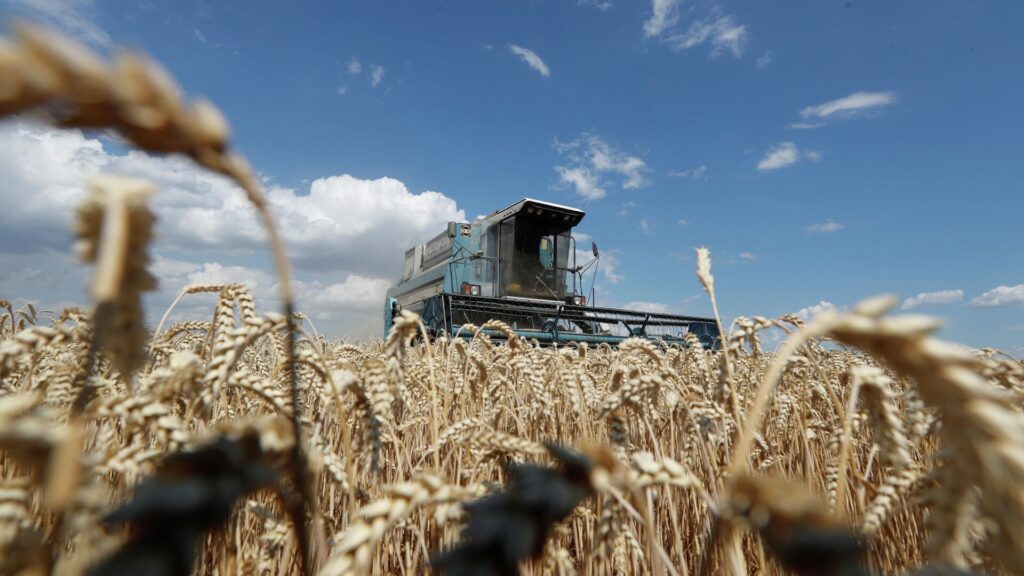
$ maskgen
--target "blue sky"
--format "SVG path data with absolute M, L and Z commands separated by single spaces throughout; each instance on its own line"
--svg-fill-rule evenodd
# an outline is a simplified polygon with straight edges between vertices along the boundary
M 401 244 L 426 239 L 449 217 L 482 215 L 526 195 L 579 206 L 589 212 L 580 229 L 595 238 L 613 265 L 597 280 L 603 302 L 697 313 L 710 311 L 693 274 L 693 247 L 710 246 L 723 314 L 773 316 L 812 307 L 845 306 L 876 293 L 893 292 L 909 299 L 905 309 L 947 317 L 946 338 L 1024 352 L 1024 236 L 1019 225 L 1024 208 L 1024 113 L 1024 45 L 1018 34 L 1024 7 L 1020 2 L 744 2 L 720 0 L 458 2 L 128 2 L 97 0 L 4 0 L 0 5 L 5 17 L 29 17 L 63 29 L 103 53 L 116 44 L 143 49 L 168 67 L 189 94 L 208 96 L 227 112 L 238 147 L 264 175 L 296 230 L 297 273 L 331 331 L 357 333 L 371 329 L 378 313 L 365 311 L 400 270 Z M 195 210 L 234 210 L 226 183 L 186 173 L 185 163 L 139 160 L 99 135 L 56 136 L 21 120 L 7 124 L 0 144 L 34 158 L 43 149 L 91 150 L 93 160 L 67 179 L 111 166 L 176 182 L 178 201 L 199 203 Z M 167 203 L 160 275 L 165 284 L 238 274 L 270 291 L 259 249 L 229 234 L 198 230 L 201 241 L 185 237 L 192 213 Z M 74 281 L 53 289 L 42 261 L 62 267 L 60 239 L 39 241 L 47 254 L 26 261 L 26 250 L 0 250 L 0 261 L 40 283 L 9 278 L 0 283 L 3 298 L 25 297 L 26 289 L 53 301 L 75 301 Z M 382 197 L 352 210 L 359 222 L 381 223 L 335 239 L 356 193 Z M 332 289 L 362 293 L 359 302 L 329 300 Z M 12 180 L 51 191 L 56 184 L 22 175 Z M 318 238 L 301 223 L 334 218 Z M 166 286 L 152 301 L 158 309 L 180 286 Z M 202 205 L 203 190 L 214 190 L 215 206 Z

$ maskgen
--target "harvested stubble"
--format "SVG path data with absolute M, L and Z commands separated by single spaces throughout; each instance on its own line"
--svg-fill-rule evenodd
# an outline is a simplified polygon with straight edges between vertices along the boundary
M 886 316 L 891 300 L 869 300 L 848 314 L 826 314 L 806 326 L 797 316 L 738 318 L 721 351 L 629 340 L 617 347 L 542 349 L 519 339 L 499 321 L 482 326 L 508 338 L 496 346 L 480 327 L 465 326 L 466 339 L 412 343 L 425 333 L 414 315 L 402 316 L 387 341 L 335 344 L 298 330 L 299 315 L 258 313 L 249 291 L 238 285 L 184 287 L 180 297 L 211 291 L 219 298 L 209 317 L 158 328 L 144 348 L 115 328 L 142 333 L 139 292 L 152 287 L 145 266 L 150 221 L 143 184 L 105 179 L 79 214 L 84 257 L 97 263 L 94 311 L 65 310 L 47 326 L 30 304 L 18 310 L 0 299 L 0 573 L 81 573 L 108 558 L 133 558 L 131 545 L 150 553 L 165 542 L 138 524 L 126 531 L 103 520 L 180 516 L 178 550 L 199 550 L 192 565 L 199 574 L 288 574 L 313 569 L 325 574 L 421 574 L 430 558 L 475 535 L 479 542 L 501 542 L 501 534 L 465 534 L 465 503 L 488 494 L 472 511 L 530 501 L 513 486 L 500 492 L 510 470 L 575 490 L 549 517 L 519 519 L 535 529 L 519 568 L 525 574 L 903 573 L 933 563 L 994 573 L 1021 573 L 1024 560 L 1024 420 L 1021 415 L 1024 363 L 991 350 L 968 351 L 934 340 L 932 319 Z M 143 148 L 183 152 L 246 183 L 244 165 L 224 150 L 226 129 L 206 104 L 186 111 L 152 68 L 129 56 L 117 71 L 80 57 L 49 35 L 27 28 L 18 45 L 0 44 L 0 115 L 59 97 L 78 107 L 65 124 L 116 126 Z M 716 308 L 710 253 L 700 249 L 697 274 Z M 762 332 L 779 329 L 790 337 L 777 354 L 763 349 Z M 142 80 L 155 94 L 110 89 Z M 501 533 L 502 522 L 469 522 Z M 573 478 L 553 468 L 572 461 Z M 308 532 L 312 563 L 302 561 Z M 245 188 L 261 207 L 258 189 Z

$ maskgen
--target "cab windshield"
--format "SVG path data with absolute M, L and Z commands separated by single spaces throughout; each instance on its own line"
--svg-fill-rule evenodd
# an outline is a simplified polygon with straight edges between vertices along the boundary
M 507 219 L 500 224 L 500 277 L 501 295 L 552 300 L 563 300 L 566 295 L 566 281 L 568 258 L 570 247 L 570 229 L 563 223 L 547 219 L 518 215 Z

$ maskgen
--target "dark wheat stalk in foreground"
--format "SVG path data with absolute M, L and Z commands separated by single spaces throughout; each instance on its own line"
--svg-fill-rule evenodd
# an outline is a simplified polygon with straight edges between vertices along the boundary
M 46 118 L 60 126 L 116 130 L 140 149 L 152 152 L 184 154 L 203 166 L 230 178 L 238 184 L 260 216 L 267 234 L 277 270 L 285 317 L 291 319 L 294 309 L 289 264 L 278 231 L 258 182 L 245 159 L 229 150 L 230 128 L 218 109 L 206 99 L 185 103 L 174 80 L 155 63 L 138 54 L 122 53 L 114 64 L 104 62 L 83 46 L 46 30 L 26 25 L 19 25 L 14 43 L 0 39 L 0 117 L 46 107 Z M 304 503 L 310 504 L 315 496 L 304 470 L 305 457 L 300 440 L 295 445 L 293 474 Z M 114 313 L 97 315 L 98 322 L 126 311 L 100 299 L 97 303 L 99 311 L 114 306 Z M 294 412 L 298 415 L 300 396 L 297 379 L 291 375 L 291 394 Z M 110 284 L 109 269 L 100 269 L 95 284 L 97 291 Z M 290 358 L 293 354 L 294 335 L 289 327 L 285 351 Z M 307 550 L 309 545 L 307 533 L 299 535 L 300 548 Z M 297 420 L 293 423 L 295 436 L 300 439 L 301 427 Z M 131 366 L 138 360 L 121 355 Z M 291 363 L 285 368 L 291 374 Z

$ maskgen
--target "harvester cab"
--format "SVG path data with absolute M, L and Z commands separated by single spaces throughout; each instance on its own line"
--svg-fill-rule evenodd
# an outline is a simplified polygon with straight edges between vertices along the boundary
M 390 329 L 393 319 L 402 309 L 418 312 L 431 336 L 445 334 L 451 337 L 467 335 L 460 326 L 469 323 L 479 326 L 490 320 L 501 320 L 520 336 L 547 345 L 571 342 L 616 343 L 631 336 L 681 343 L 688 333 L 697 337 L 705 347 L 717 347 L 719 336 L 714 319 L 599 307 L 595 306 L 593 289 L 601 256 L 596 244 L 592 242 L 590 251 L 579 249 L 571 232 L 586 214 L 578 209 L 528 198 L 471 222 L 450 222 L 444 231 L 424 244 L 414 246 L 406 252 L 402 279 L 387 293 L 384 315 L 385 333 Z M 589 276 L 591 290 L 583 288 Z M 498 332 L 489 335 L 500 340 Z

